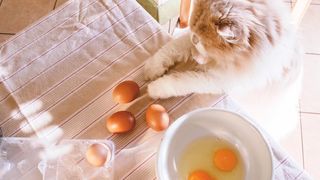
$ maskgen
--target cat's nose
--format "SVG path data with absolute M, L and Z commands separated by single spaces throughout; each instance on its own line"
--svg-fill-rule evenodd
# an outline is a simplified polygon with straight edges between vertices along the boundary
M 191 35 L 191 40 L 194 45 L 198 44 L 199 42 L 199 41 L 198 37 L 194 34 Z

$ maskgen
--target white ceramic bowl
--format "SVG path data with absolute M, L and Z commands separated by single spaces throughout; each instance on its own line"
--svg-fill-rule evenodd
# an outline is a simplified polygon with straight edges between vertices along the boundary
M 179 178 L 175 161 L 179 161 L 180 156 L 185 147 L 191 142 L 200 137 L 211 135 L 217 137 L 223 138 L 236 147 L 239 151 L 244 162 L 246 180 L 271 180 L 273 176 L 273 161 L 270 146 L 257 128 L 250 122 L 243 117 L 235 113 L 223 110 L 219 110 L 210 108 L 205 109 L 200 109 L 184 115 L 176 120 L 167 130 L 161 143 L 158 153 L 156 168 L 157 176 L 160 180 L 178 180 Z

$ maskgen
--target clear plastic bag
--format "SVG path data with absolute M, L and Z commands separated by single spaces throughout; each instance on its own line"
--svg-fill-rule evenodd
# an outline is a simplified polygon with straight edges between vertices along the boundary
M 72 148 L 62 155 L 56 160 L 46 161 L 42 161 L 39 165 L 39 169 L 41 169 L 43 174 L 44 180 L 68 180 L 73 179 L 71 180 L 92 179 L 102 179 L 113 180 L 114 153 L 115 149 L 114 150 L 114 145 L 111 141 L 105 140 L 64 140 L 59 144 L 70 145 Z M 106 163 L 100 167 L 96 167 L 92 165 L 86 160 L 85 155 L 87 150 L 90 145 L 95 143 L 100 143 L 106 145 L 110 151 L 110 155 L 107 159 Z
M 38 171 L 37 166 L 40 160 L 41 160 L 39 156 L 35 153 L 41 151 L 41 147 L 37 146 L 32 139 L 22 138 L 0 138 L 0 179 L 13 180 L 21 178 L 23 179 L 31 172 Z
M 64 140 L 59 143 L 59 145 L 51 145 L 52 151 L 56 154 L 60 154 L 55 158 L 46 158 L 46 152 L 50 151 L 50 147 L 44 147 L 39 139 L 27 138 L 22 138 L 4 137 L 0 139 L 0 179 L 10 180 L 23 179 L 30 179 L 41 178 L 45 180 L 61 180 L 66 179 L 70 180 L 83 179 L 108 179 L 112 180 L 114 175 L 114 156 L 115 148 L 112 141 L 104 140 Z M 110 153 L 104 166 L 96 167 L 92 165 L 86 160 L 85 155 L 87 148 L 94 143 L 100 143 L 106 145 Z M 60 152 L 54 151 L 57 146 Z

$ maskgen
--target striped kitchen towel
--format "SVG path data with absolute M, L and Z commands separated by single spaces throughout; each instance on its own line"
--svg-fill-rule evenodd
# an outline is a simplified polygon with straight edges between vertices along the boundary
M 0 126 L 4 136 L 27 137 L 37 137 L 45 139 L 44 146 L 49 148 L 42 150 L 48 155 L 57 154 L 59 145 L 51 146 L 61 139 L 108 139 L 113 141 L 116 146 L 115 179 L 134 179 L 145 180 L 156 179 L 155 166 L 157 147 L 161 140 L 162 135 L 151 130 L 146 126 L 144 114 L 147 106 L 153 103 L 161 103 L 168 111 L 173 120 L 185 113 L 198 108 L 218 105 L 226 103 L 226 95 L 198 95 L 192 94 L 184 97 L 172 98 L 164 100 L 154 100 L 148 97 L 145 92 L 147 83 L 143 79 L 142 68 L 145 60 L 153 54 L 170 39 L 153 18 L 134 0 L 70 0 L 48 15 L 39 20 L 0 45 Z M 105 127 L 105 119 L 118 110 L 128 110 L 136 116 L 136 127 L 128 133 L 120 135 L 108 132 Z M 138 99 L 131 103 L 124 105 L 120 105 L 112 101 L 112 90 L 120 82 L 126 80 L 135 80 L 141 88 L 142 94 Z M 42 179 L 41 175 L 35 167 L 27 167 L 22 175 L 21 179 Z M 285 167 L 292 167 L 289 161 L 282 161 L 278 169 L 288 169 Z M 34 152 L 34 155 L 42 156 L 44 152 Z M 284 174 L 285 170 L 279 170 L 280 177 Z M 302 174 L 293 176 L 297 179 L 301 179 Z M 283 159 L 283 155 L 279 154 L 278 160 Z

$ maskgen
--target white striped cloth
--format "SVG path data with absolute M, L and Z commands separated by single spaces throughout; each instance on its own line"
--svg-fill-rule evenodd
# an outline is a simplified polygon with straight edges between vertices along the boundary
M 142 76 L 142 68 L 145 60 L 153 54 L 171 38 L 166 33 L 160 30 L 160 26 L 133 0 L 71 0 L 0 45 L 0 125 L 4 136 L 29 137 L 38 137 L 45 138 L 48 142 L 55 142 L 60 138 L 73 139 L 108 139 L 113 141 L 116 146 L 115 179 L 156 179 L 155 166 L 157 147 L 161 140 L 162 134 L 154 132 L 146 126 L 144 114 L 147 106 L 156 102 L 161 104 L 169 111 L 171 119 L 175 119 L 183 114 L 200 107 L 217 106 L 229 107 L 229 99 L 222 95 L 193 95 L 163 100 L 152 100 L 145 93 L 146 84 Z M 131 132 L 121 135 L 110 134 L 105 127 L 105 119 L 113 113 L 125 109 L 131 111 L 136 117 L 136 127 Z M 120 82 L 126 80 L 134 80 L 139 84 L 142 90 L 142 96 L 135 101 L 127 105 L 120 105 L 112 101 L 112 90 Z M 276 158 L 280 163 L 276 170 L 278 179 L 303 179 L 305 173 L 287 160 L 283 160 L 285 156 L 275 149 Z M 36 167 L 29 172 L 24 174 L 20 179 L 42 179 Z

